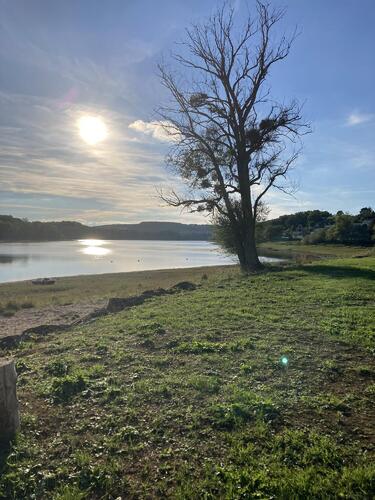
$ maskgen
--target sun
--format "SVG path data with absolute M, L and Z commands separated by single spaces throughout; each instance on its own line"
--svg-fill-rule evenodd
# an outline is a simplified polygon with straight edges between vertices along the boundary
M 94 145 L 106 139 L 108 134 L 108 130 L 106 125 L 102 118 L 94 116 L 86 115 L 80 118 L 78 122 L 79 133 L 81 137 L 86 143 L 90 145 Z

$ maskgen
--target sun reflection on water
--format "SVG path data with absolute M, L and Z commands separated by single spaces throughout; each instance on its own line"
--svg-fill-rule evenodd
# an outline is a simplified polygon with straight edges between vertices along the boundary
M 111 250 L 102 246 L 106 244 L 106 240 L 92 239 L 87 239 L 85 240 L 79 240 L 79 242 L 82 246 L 80 252 L 86 255 L 94 256 L 99 257 L 107 255 L 111 253 Z

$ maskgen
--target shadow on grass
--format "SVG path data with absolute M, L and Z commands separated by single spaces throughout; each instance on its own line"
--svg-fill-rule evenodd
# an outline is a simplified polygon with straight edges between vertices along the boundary
M 336 278 L 359 278 L 371 280 L 375 280 L 375 271 L 370 269 L 359 268 L 343 266 L 336 266 L 322 265 L 316 264 L 318 265 L 308 265 L 303 267 L 302 269 L 307 272 L 314 273 Z
M 0 477 L 1 477 L 6 467 L 7 460 L 9 455 L 11 451 L 12 446 L 11 443 L 5 443 L 0 441 Z

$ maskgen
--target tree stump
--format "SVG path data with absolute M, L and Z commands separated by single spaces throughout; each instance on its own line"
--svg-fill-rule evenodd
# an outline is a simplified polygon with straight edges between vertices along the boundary
M 16 392 L 16 383 L 17 377 L 14 360 L 3 358 L 0 361 L 0 442 L 8 442 L 14 436 L 20 425 L 18 403 Z

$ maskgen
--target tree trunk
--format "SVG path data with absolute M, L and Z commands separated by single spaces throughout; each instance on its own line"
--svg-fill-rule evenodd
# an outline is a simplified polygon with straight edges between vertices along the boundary
M 259 259 L 255 239 L 255 235 L 254 224 L 250 224 L 250 228 L 248 224 L 243 228 L 242 247 L 243 245 L 242 255 L 240 260 L 240 264 L 242 271 L 246 273 L 256 271 L 264 268 Z
M 240 239 L 239 244 L 240 250 L 238 254 L 241 270 L 246 273 L 255 271 L 260 269 L 263 267 L 258 257 L 255 241 L 255 224 L 254 215 L 252 207 L 248 167 L 248 163 L 243 159 L 238 163 L 239 179 L 241 202 L 241 218 L 239 222 L 240 226 Z
M 18 402 L 16 392 L 16 384 L 17 376 L 15 368 L 14 360 L 6 359 L 0 359 L 0 442 L 9 442 L 14 436 L 20 425 L 19 418 Z

